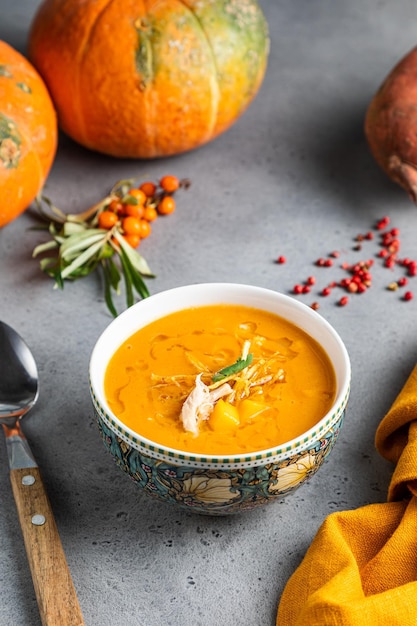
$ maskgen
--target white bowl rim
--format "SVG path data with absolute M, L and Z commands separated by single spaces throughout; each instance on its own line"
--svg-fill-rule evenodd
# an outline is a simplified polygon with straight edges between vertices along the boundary
M 305 443 L 324 431 L 339 419 L 346 407 L 350 391 L 351 367 L 348 352 L 340 336 L 330 323 L 310 307 L 290 296 L 267 288 L 241 283 L 212 282 L 191 284 L 164 290 L 138 302 L 120 314 L 106 327 L 99 337 L 92 351 L 89 367 L 90 390 L 97 411 L 97 405 L 106 416 L 106 423 L 115 425 L 117 434 L 124 433 L 129 443 L 140 442 L 146 452 L 150 454 L 155 451 L 173 460 L 178 459 L 182 461 L 235 464 L 279 456 L 284 452 L 295 450 L 298 446 L 305 447 Z M 320 343 L 330 358 L 336 375 L 337 389 L 336 396 L 331 408 L 315 425 L 292 440 L 266 449 L 235 454 L 204 454 L 170 447 L 147 438 L 124 424 L 111 410 L 105 398 L 103 386 L 105 370 L 109 359 L 120 345 L 139 329 L 151 322 L 172 312 L 178 311 L 194 306 L 203 306 L 213 304 L 231 304 L 236 303 L 255 308 L 271 311 L 266 302 L 273 303 L 281 311 L 271 310 L 299 326 Z M 322 344 L 323 340 L 328 341 L 337 357 L 337 362 Z M 298 320 L 286 317 L 281 309 L 291 311 Z M 163 303 L 164 309 L 161 314 L 155 315 L 154 311 Z M 304 328 L 310 324 L 314 325 L 315 333 Z M 111 348 L 104 348 L 111 338 Z M 117 341 L 113 335 L 116 329 Z M 109 356 L 103 358 L 103 351 Z

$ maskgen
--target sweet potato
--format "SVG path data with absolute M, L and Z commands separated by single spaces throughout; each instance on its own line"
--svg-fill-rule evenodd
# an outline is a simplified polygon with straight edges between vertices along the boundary
M 403 187 L 407 192 L 412 200 L 417 204 L 417 47 L 409 52 L 391 71 L 374 96 L 368 108 L 365 119 L 365 134 L 372 154 L 376 161 L 391 179 Z

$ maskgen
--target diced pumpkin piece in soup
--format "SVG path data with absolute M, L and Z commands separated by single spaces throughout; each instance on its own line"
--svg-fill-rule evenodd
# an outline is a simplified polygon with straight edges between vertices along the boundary
M 215 405 L 212 413 L 209 419 L 210 428 L 215 431 L 221 433 L 231 433 L 238 427 L 240 422 L 238 409 L 233 405 L 223 399 L 219 399 Z
M 238 410 L 241 422 L 248 422 L 254 419 L 255 417 L 268 408 L 265 404 L 249 399 L 245 399 L 240 402 Z

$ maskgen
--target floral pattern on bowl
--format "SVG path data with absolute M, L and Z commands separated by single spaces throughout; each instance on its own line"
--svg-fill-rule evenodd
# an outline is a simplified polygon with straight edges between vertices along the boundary
M 332 449 L 337 439 L 344 419 L 344 409 L 334 423 L 319 440 L 310 442 L 310 446 L 303 450 L 289 455 L 281 461 L 268 462 L 258 466 L 214 469 L 206 467 L 197 468 L 155 458 L 139 450 L 118 435 L 101 413 L 96 410 L 97 421 L 104 445 L 112 455 L 119 467 L 125 472 L 148 494 L 160 500 L 197 513 L 213 515 L 223 515 L 251 509 L 281 499 L 299 487 L 315 474 Z

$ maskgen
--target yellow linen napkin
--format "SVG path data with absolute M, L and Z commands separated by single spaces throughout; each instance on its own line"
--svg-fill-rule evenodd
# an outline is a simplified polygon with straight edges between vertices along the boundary
M 417 365 L 399 395 L 377 429 L 375 443 L 379 452 L 396 465 L 389 489 L 387 503 L 367 505 L 356 510 L 334 513 L 328 516 L 317 533 L 301 564 L 289 580 L 280 601 L 277 618 L 277 626 L 404 626 L 417 626 Z

